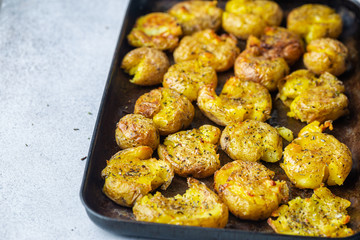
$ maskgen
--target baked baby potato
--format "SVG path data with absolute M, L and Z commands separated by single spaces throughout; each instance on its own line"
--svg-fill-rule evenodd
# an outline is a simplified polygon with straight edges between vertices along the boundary
M 228 220 L 228 209 L 226 205 L 222 203 L 218 196 L 204 184 L 193 178 L 188 178 L 187 182 L 189 187 L 183 195 L 177 195 L 171 198 L 165 198 L 159 191 L 154 195 L 149 194 L 138 200 L 136 202 L 133 208 L 133 212 L 137 221 L 141 221 L 161 223 L 180 225 L 184 225 L 217 228 L 224 228 Z
M 173 169 L 168 162 L 151 158 L 153 152 L 151 148 L 147 146 L 139 146 L 141 147 L 130 148 L 121 151 L 112 156 L 110 160 L 107 162 L 107 166 L 102 170 L 101 175 L 105 180 L 103 191 L 109 198 L 118 204 L 127 207 L 131 207 L 138 198 L 140 198 L 160 186 L 165 190 L 170 184 L 174 175 Z
M 145 47 L 141 47 L 133 50 L 126 54 L 122 62 L 121 67 L 129 74 L 135 76 L 129 81 L 132 83 L 145 86 L 154 85 L 162 83 L 163 78 L 168 69 L 170 65 L 169 60 L 165 53 L 159 50 L 152 48 Z
M 314 189 L 320 187 L 322 183 L 326 183 L 331 186 L 336 185 L 342 185 L 352 168 L 352 155 L 348 147 L 344 144 L 340 142 L 333 136 L 328 134 L 322 133 L 323 128 L 319 122 L 313 122 L 306 127 L 301 131 L 299 136 L 286 147 L 283 154 L 285 160 L 280 165 L 292 183 L 293 182 L 297 188 L 307 188 Z
M 144 94 L 137 99 L 135 106 L 134 113 L 137 114 L 141 114 L 146 117 L 152 119 L 159 131 L 160 135 L 167 135 L 178 131 L 183 128 L 185 128 L 190 125 L 194 117 L 195 111 L 193 106 L 189 100 L 184 96 L 180 94 L 174 90 L 167 88 L 158 88 Z
M 197 98 L 199 89 L 208 84 L 209 84 L 215 87 L 217 86 L 217 78 L 216 71 L 210 66 L 206 66 L 198 60 L 190 60 L 177 63 L 171 66 L 168 70 L 164 77 L 163 84 L 164 88 L 171 88 L 184 95 L 191 101 L 195 101 Z
M 161 50 L 173 50 L 178 44 L 179 38 L 182 34 L 182 29 L 176 18 L 167 13 L 158 12 L 154 12 L 141 17 L 137 19 L 135 25 L 128 36 L 127 36 L 129 44 L 135 47 L 152 47 Z
M 168 13 L 176 18 L 181 25 L 184 35 L 190 35 L 195 32 L 207 29 L 211 29 L 216 31 L 221 27 L 222 9 L 217 7 L 217 1 L 186 1 L 175 4 L 168 12 Z
M 233 160 L 257 161 L 261 159 L 267 162 L 276 162 L 280 160 L 282 156 L 282 139 L 275 128 L 266 123 L 254 120 L 247 120 L 243 122 L 232 123 L 226 126 L 221 135 L 220 142 L 222 150 L 228 154 Z
M 160 159 L 165 160 L 171 163 L 174 169 L 175 173 L 183 177 L 192 176 L 196 178 L 204 178 L 213 174 L 216 170 L 220 168 L 220 164 L 219 155 L 217 154 L 217 150 L 221 132 L 219 128 L 209 125 L 204 125 L 197 129 L 193 129 L 191 130 L 178 132 L 167 136 L 163 144 L 158 147 L 158 154 Z
M 351 202 L 345 199 L 336 196 L 331 193 L 330 190 L 325 187 L 322 187 L 315 189 L 313 195 L 309 198 L 303 199 L 298 197 L 288 202 L 288 204 L 280 206 L 272 215 L 272 217 L 278 217 L 275 220 L 270 218 L 268 220 L 268 224 L 274 229 L 276 233 L 282 234 L 323 237 L 343 238 L 354 234 L 353 229 L 347 228 L 346 224 L 350 221 L 350 217 L 347 213 L 346 209 L 351 205 Z
M 273 1 L 257 0 L 232 0 L 227 2 L 223 15 L 222 22 L 222 26 L 225 31 L 232 34 L 241 39 L 247 39 L 250 35 L 259 36 L 263 33 L 263 31 L 266 26 L 279 26 L 282 20 L 283 14 L 281 9 L 278 4 Z
M 190 36 L 186 36 L 180 41 L 179 46 L 175 49 L 174 54 L 174 59 L 176 63 L 193 59 L 197 59 L 205 65 L 213 67 L 217 72 L 225 71 L 232 67 L 236 58 L 240 51 L 236 45 L 238 41 L 230 35 L 224 34 L 220 36 L 217 35 L 214 30 L 207 29 L 202 31 L 197 32 Z
M 337 38 L 341 34 L 342 30 L 342 20 L 340 15 L 335 12 L 335 10 L 327 6 L 320 4 L 306 4 L 292 10 L 289 14 L 287 18 L 287 28 L 303 37 L 307 43 L 311 42 L 311 41 L 316 39 L 329 37 L 332 38 Z
M 272 103 L 271 96 L 266 88 L 261 85 L 261 84 L 250 81 L 243 81 L 236 77 L 231 77 L 226 82 L 223 87 L 221 94 L 217 96 L 213 87 L 213 86 L 208 85 L 200 89 L 197 101 L 198 106 L 205 116 L 219 125 L 225 126 L 233 122 L 243 121 L 246 119 L 252 119 L 260 121 L 264 121 L 270 118 Z
M 279 204 L 287 201 L 289 194 L 289 190 L 285 181 L 276 181 L 272 180 L 275 174 L 275 173 L 259 163 L 240 160 L 229 162 L 214 174 L 214 188 L 215 190 L 223 201 L 229 208 L 230 212 L 241 219 L 250 220 L 260 220 L 268 218 L 274 210 L 278 208 Z

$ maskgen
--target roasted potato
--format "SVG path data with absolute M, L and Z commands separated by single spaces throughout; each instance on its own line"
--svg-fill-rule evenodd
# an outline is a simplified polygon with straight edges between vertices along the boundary
M 155 12 L 141 17 L 137 19 L 135 25 L 128 36 L 127 36 L 129 44 L 135 47 L 152 47 L 161 50 L 173 50 L 178 44 L 179 38 L 182 34 L 182 29 L 176 18 L 167 13 Z
M 264 121 L 270 118 L 272 103 L 271 96 L 266 88 L 258 83 L 247 81 L 243 81 L 236 77 L 231 77 L 226 82 L 223 87 L 221 94 L 217 96 L 213 87 L 208 85 L 200 89 L 197 103 L 201 111 L 211 120 L 220 125 L 225 126 L 233 122 L 243 121 L 246 119 L 252 119 L 260 121 Z
M 130 148 L 121 151 L 117 153 L 107 162 L 107 166 L 102 170 L 101 175 L 105 180 L 103 191 L 111 200 L 122 206 L 131 207 L 137 199 L 147 194 L 151 191 L 161 186 L 161 188 L 165 190 L 170 184 L 174 175 L 174 173 L 170 163 L 162 160 L 158 160 L 154 158 L 151 158 L 153 152 L 151 148 L 147 146 L 139 146 L 141 147 Z
M 179 225 L 183 225 L 218 228 L 224 228 L 228 220 L 228 209 L 226 205 L 222 203 L 218 196 L 204 184 L 193 178 L 188 178 L 187 182 L 189 187 L 183 195 L 177 195 L 171 198 L 165 198 L 159 191 L 154 195 L 149 194 L 138 200 L 136 202 L 133 208 L 133 212 L 137 221 L 143 221 Z
M 272 181 L 275 173 L 259 163 L 240 160 L 238 160 L 226 164 L 214 174 L 214 189 L 233 214 L 241 219 L 250 220 L 260 220 L 268 218 L 275 209 L 277 209 L 280 203 L 287 201 L 289 194 L 289 190 L 285 181 Z
M 210 66 L 204 66 L 204 64 L 197 60 L 189 60 L 172 65 L 164 76 L 163 85 L 166 88 L 171 88 L 184 95 L 191 101 L 197 100 L 199 89 L 208 84 L 209 84 L 215 87 L 217 86 L 217 78 L 216 71 Z
M 168 13 L 176 18 L 181 25 L 184 35 L 190 35 L 195 32 L 207 29 L 211 29 L 217 31 L 221 25 L 222 9 L 217 7 L 217 1 L 186 1 L 175 4 L 168 12 Z
M 197 129 L 183 131 L 167 136 L 163 145 L 160 145 L 158 149 L 158 154 L 161 160 L 165 160 L 171 163 L 174 169 L 175 173 L 183 177 L 192 176 L 196 178 L 204 178 L 213 174 L 216 170 L 220 168 L 220 164 L 219 155 L 216 153 L 221 132 L 219 128 L 209 125 L 204 125 Z
M 117 124 L 115 132 L 115 138 L 118 145 L 123 149 L 140 146 L 148 146 L 155 150 L 158 146 L 160 142 L 160 138 L 159 133 L 154 123 L 151 119 L 145 117 L 140 114 L 128 114 L 121 118 Z
M 284 151 L 284 161 L 280 165 L 281 167 L 292 182 L 299 188 L 307 188 L 314 189 L 320 187 L 321 184 L 325 182 L 329 185 L 342 185 L 352 168 L 352 156 L 348 147 L 344 144 L 338 141 L 334 136 L 327 134 L 321 132 L 322 128 L 313 127 L 321 124 L 319 122 L 315 122 L 310 125 L 312 127 L 306 127 L 306 131 L 301 131 L 301 135 L 287 146 Z
M 241 39 L 247 39 L 250 35 L 259 36 L 263 33 L 265 26 L 279 26 L 282 20 L 283 14 L 281 9 L 278 4 L 272 1 L 254 0 L 232 0 L 227 2 L 223 15 L 222 22 L 222 26 L 225 31 L 232 34 Z
M 146 93 L 138 98 L 135 105 L 134 113 L 141 114 L 146 117 L 152 119 L 159 131 L 160 135 L 167 135 L 178 131 L 183 128 L 185 128 L 190 125 L 194 117 L 195 111 L 193 106 L 189 100 L 184 96 L 180 94 L 174 90 L 167 88 L 158 88 Z
M 347 228 L 346 224 L 350 221 L 350 217 L 347 213 L 346 209 L 351 205 L 351 202 L 345 199 L 336 196 L 331 193 L 330 190 L 325 187 L 322 187 L 315 189 L 313 195 L 309 198 L 303 199 L 298 197 L 288 202 L 288 205 L 282 205 L 271 215 L 278 218 L 274 220 L 270 218 L 268 220 L 268 224 L 274 229 L 276 233 L 282 234 L 307 236 L 343 238 L 355 234 L 351 228 Z
M 232 123 L 226 126 L 222 133 L 220 141 L 222 150 L 228 154 L 231 159 L 238 160 L 254 161 L 263 160 L 269 162 L 275 162 L 280 160 L 282 155 L 282 139 L 276 129 L 268 124 L 254 120 L 247 120 L 243 122 Z
M 287 28 L 303 37 L 307 43 L 311 42 L 311 41 L 316 39 L 328 37 L 333 38 L 337 38 L 341 34 L 342 30 L 342 20 L 340 15 L 335 12 L 335 10 L 327 6 L 319 4 L 306 4 L 292 10 L 289 14 L 287 18 Z
M 132 83 L 145 86 L 154 85 L 162 83 L 164 75 L 167 71 L 170 65 L 169 60 L 165 53 L 159 50 L 152 48 L 145 47 L 141 47 L 133 50 L 126 54 L 122 62 L 121 67 L 129 74 L 135 76 L 129 81 Z
M 311 41 L 307 46 L 307 51 L 304 55 L 303 60 L 306 68 L 317 74 L 328 72 L 336 76 L 341 75 L 346 69 L 346 61 L 348 54 L 348 50 L 346 46 L 338 40 L 329 38 L 322 38 Z
M 217 72 L 225 71 L 232 67 L 236 58 L 240 51 L 236 45 L 237 41 L 234 37 L 224 34 L 219 36 L 212 30 L 208 29 L 201 31 L 197 32 L 190 36 L 185 36 L 180 42 L 179 46 L 175 49 L 174 54 L 174 59 L 176 63 L 193 59 L 197 59 L 205 65 L 213 67 Z

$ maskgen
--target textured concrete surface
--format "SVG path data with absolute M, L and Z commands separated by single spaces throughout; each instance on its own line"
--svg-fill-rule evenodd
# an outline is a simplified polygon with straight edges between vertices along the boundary
M 87 154 L 101 98 L 128 0 L 46 0 L 3 0 L 0 16 L 0 232 L 0 239 L 120 239 L 99 228 L 88 218 L 79 198 L 79 191 L 86 161 L 81 160 Z

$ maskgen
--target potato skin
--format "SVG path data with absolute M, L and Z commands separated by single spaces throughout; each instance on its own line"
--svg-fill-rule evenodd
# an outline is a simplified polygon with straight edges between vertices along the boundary
M 195 111 L 193 106 L 189 100 L 184 96 L 178 93 L 174 90 L 167 88 L 158 88 L 146 93 L 138 98 L 135 105 L 134 114 L 141 114 L 146 117 L 152 119 L 159 131 L 160 135 L 166 135 L 177 132 L 177 131 L 190 125 L 194 117 Z
M 170 65 L 169 60 L 165 53 L 159 50 L 152 48 L 145 47 L 141 47 L 133 50 L 126 54 L 122 62 L 121 66 L 125 71 L 131 75 L 134 75 L 134 78 L 130 80 L 130 82 L 138 85 L 147 86 L 154 85 L 162 83 L 163 77 L 167 71 Z
M 216 7 L 217 5 L 217 1 L 186 1 L 175 4 L 168 12 L 168 13 L 176 18 L 181 25 L 184 35 L 190 35 L 195 32 L 207 29 L 211 29 L 215 31 L 219 29 L 221 25 L 222 9 Z
M 169 68 L 168 72 L 164 75 L 163 86 L 166 88 L 171 88 L 184 95 L 191 101 L 195 101 L 197 98 L 199 89 L 204 86 L 209 84 L 216 88 L 217 84 L 217 77 L 216 72 L 213 68 L 209 66 L 205 66 L 197 60 L 190 60 L 188 61 L 180 62 L 173 65 Z
M 237 42 L 236 38 L 230 35 L 225 34 L 218 36 L 212 29 L 207 29 L 202 31 L 197 32 L 190 36 L 185 36 L 180 42 L 179 46 L 175 49 L 174 54 L 174 59 L 176 63 L 193 59 L 197 59 L 205 65 L 213 67 L 217 72 L 225 71 L 232 67 L 236 58 L 240 51 L 238 47 L 236 46 Z
M 289 194 L 289 190 L 285 181 L 273 181 L 274 173 L 258 162 L 251 162 L 240 160 L 229 162 L 214 174 L 214 188 L 215 190 L 223 201 L 229 208 L 230 212 L 241 219 L 250 220 L 260 220 L 268 218 L 275 209 L 277 209 L 280 203 L 287 201 Z
M 115 132 L 115 138 L 118 145 L 123 149 L 140 146 L 148 146 L 155 150 L 160 142 L 160 138 L 159 133 L 154 123 L 151 119 L 145 117 L 140 114 L 128 114 L 121 118 L 117 124 Z
M 166 13 L 154 12 L 141 17 L 137 19 L 135 25 L 128 36 L 127 36 L 129 44 L 135 47 L 152 47 L 161 50 L 173 50 L 178 44 L 179 38 L 182 34 L 182 30 L 180 25 L 177 21 L 176 18 Z
M 221 149 L 228 154 L 233 160 L 239 159 L 249 161 L 254 161 L 263 160 L 269 162 L 276 162 L 280 160 L 282 155 L 282 140 L 276 129 L 269 125 L 269 124 L 253 120 L 247 120 L 243 122 L 234 123 L 227 125 L 223 131 L 220 140 Z
M 337 38 L 341 34 L 342 30 L 342 20 L 340 15 L 335 12 L 335 10 L 327 6 L 319 4 L 306 4 L 292 10 L 289 14 L 287 18 L 287 28 L 303 37 L 307 43 L 311 42 L 311 41 L 316 39 L 329 37 L 332 38 Z
M 139 197 L 140 198 L 160 186 L 164 190 L 169 186 L 174 175 L 173 169 L 168 162 L 151 158 L 153 152 L 151 148 L 147 146 L 139 146 L 141 147 L 130 148 L 121 151 L 117 153 L 107 162 L 107 166 L 102 170 L 101 175 L 105 180 L 103 191 L 105 195 L 118 204 L 127 207 L 131 207 Z
M 229 215 L 227 206 L 221 201 L 219 197 L 204 184 L 193 178 L 188 178 L 187 181 L 189 188 L 184 195 L 179 195 L 179 194 L 172 198 L 165 198 L 159 191 L 154 195 L 149 194 L 138 200 L 136 202 L 133 208 L 133 212 L 137 221 L 141 221 L 181 225 L 205 227 L 218 228 L 224 228 L 228 221 L 228 215 Z
M 200 89 L 197 101 L 198 106 L 205 116 L 219 125 L 225 126 L 233 122 L 243 121 L 246 119 L 252 119 L 260 121 L 266 121 L 270 116 L 272 105 L 271 96 L 266 88 L 257 83 L 249 81 L 243 81 L 236 77 L 231 77 L 226 82 L 223 87 L 221 94 L 217 96 L 213 87 L 208 85 Z
M 186 131 L 182 131 L 168 136 L 164 141 L 164 145 L 159 145 L 158 152 L 159 158 L 167 161 L 171 163 L 174 169 L 175 173 L 183 177 L 192 176 L 196 178 L 204 178 L 213 174 L 216 170 L 220 168 L 220 163 L 219 156 L 216 152 L 221 132 L 219 128 L 209 125 L 203 125 L 198 129 L 194 129 Z
M 321 74 L 325 72 L 328 72 L 336 76 L 341 75 L 346 69 L 346 61 L 348 54 L 348 50 L 344 44 L 339 41 L 335 39 L 327 38 L 322 38 L 311 41 L 307 46 L 307 51 L 304 55 L 303 60 L 306 68 L 317 74 Z

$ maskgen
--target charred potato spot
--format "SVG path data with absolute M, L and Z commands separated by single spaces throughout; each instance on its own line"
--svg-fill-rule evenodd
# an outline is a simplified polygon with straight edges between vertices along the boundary
M 127 37 L 130 44 L 135 47 L 152 47 L 161 50 L 171 50 L 175 48 L 178 44 L 179 38 L 182 34 L 181 25 L 177 22 L 176 18 L 166 13 L 157 12 L 148 14 L 137 19 L 134 27 L 130 33 Z
M 133 208 L 133 211 L 137 221 L 141 221 L 161 223 L 180 225 L 207 227 L 218 228 L 224 228 L 228 220 L 228 209 L 226 205 L 222 203 L 218 196 L 202 183 L 195 179 L 188 178 L 188 183 L 189 189 L 182 195 L 179 194 L 172 198 L 165 198 L 159 191 L 154 195 L 149 194 L 138 200 Z
M 312 236 L 321 237 L 346 237 L 354 234 L 353 229 L 347 228 L 346 224 L 350 221 L 350 217 L 347 213 L 346 209 L 351 205 L 351 202 L 345 199 L 336 196 L 331 193 L 330 190 L 325 187 L 321 187 L 314 190 L 312 197 L 304 199 L 298 197 L 288 202 L 288 204 L 280 206 L 271 216 L 278 218 L 274 220 L 270 218 L 268 220 L 268 224 L 274 229 L 276 233 L 292 235 Z
M 258 162 L 250 162 L 238 160 L 226 164 L 219 170 L 215 173 L 214 180 L 214 188 L 215 190 L 223 201 L 229 208 L 230 212 L 241 219 L 252 220 L 260 220 L 268 218 L 273 211 L 277 209 L 280 203 L 287 201 L 289 194 L 289 190 L 285 181 L 273 181 L 274 173 Z
M 227 153 L 229 157 L 235 160 L 240 159 L 248 161 L 254 161 L 263 160 L 269 162 L 275 162 L 280 160 L 282 155 L 282 140 L 276 129 L 269 125 L 269 124 L 253 120 L 247 120 L 243 122 L 229 124 L 223 131 L 221 136 L 220 143 L 223 151 Z
M 168 12 L 168 13 L 176 18 L 181 25 L 184 35 L 190 35 L 195 32 L 207 29 L 211 29 L 216 31 L 220 28 L 221 22 L 222 13 L 222 9 L 216 7 L 218 1 L 186 1 L 174 5 Z
M 326 37 L 337 38 L 341 34 L 342 30 L 342 20 L 340 15 L 335 12 L 335 10 L 327 6 L 319 4 L 306 4 L 294 9 L 289 13 L 287 20 L 287 28 L 303 37 L 307 43 L 311 42 L 313 40 Z
M 135 76 L 129 81 L 135 84 L 146 86 L 160 84 L 162 81 L 164 75 L 168 69 L 170 65 L 168 58 L 165 53 L 159 50 L 151 48 L 146 47 L 142 47 L 133 50 L 126 54 L 122 62 L 121 68 L 131 75 Z
M 135 203 L 135 201 L 160 186 L 165 190 L 171 182 L 174 175 L 172 167 L 168 162 L 151 158 L 153 152 L 151 148 L 146 146 L 139 146 L 141 147 L 130 148 L 121 151 L 117 153 L 107 162 L 107 166 L 103 169 L 101 175 L 105 180 L 103 191 L 109 198 L 118 204 L 123 206 L 130 207 Z
M 158 152 L 160 159 L 166 160 L 172 164 L 176 174 L 184 177 L 191 176 L 198 178 L 204 178 L 213 174 L 216 170 L 220 168 L 220 163 L 219 156 L 216 152 L 221 132 L 219 128 L 209 125 L 204 125 L 197 129 L 179 132 L 168 136 L 164 141 L 164 145 L 159 145 Z
M 115 132 L 115 138 L 118 145 L 123 149 L 140 146 L 148 146 L 155 150 L 159 144 L 160 140 L 159 133 L 154 123 L 151 119 L 145 117 L 139 114 L 128 114 L 119 120 Z
M 175 49 L 174 54 L 174 59 L 176 63 L 189 60 L 197 59 L 206 66 L 210 66 L 214 68 L 217 72 L 225 71 L 232 67 L 236 58 L 240 51 L 238 47 L 236 46 L 237 42 L 235 38 L 225 34 L 219 36 L 212 30 L 208 29 L 201 31 L 197 32 L 190 36 L 185 36 L 180 42 L 179 46 Z

